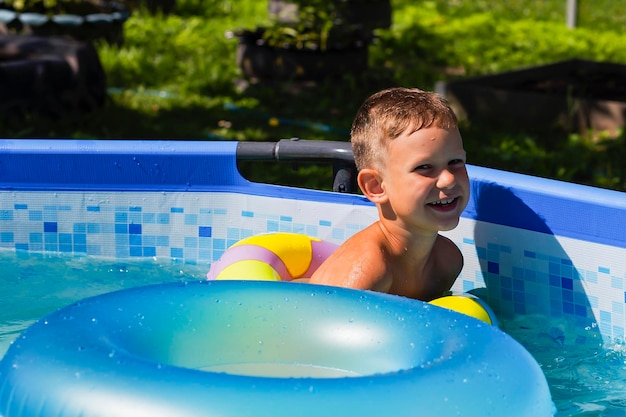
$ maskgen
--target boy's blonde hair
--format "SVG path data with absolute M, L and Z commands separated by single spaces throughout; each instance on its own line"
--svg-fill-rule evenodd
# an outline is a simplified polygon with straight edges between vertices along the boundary
M 428 92 L 415 88 L 407 88 L 397 87 L 383 90 L 374 94 L 367 99 L 358 110 L 351 129 L 351 139 L 355 162 L 358 170 L 365 168 L 374 168 L 381 169 L 384 165 L 384 160 L 388 143 L 397 137 L 408 129 L 415 131 L 433 126 L 448 129 L 457 127 L 457 118 L 446 100 L 436 93 Z

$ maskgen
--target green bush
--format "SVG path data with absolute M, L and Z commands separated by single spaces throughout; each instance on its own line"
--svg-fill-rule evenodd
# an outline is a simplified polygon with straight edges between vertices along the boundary
M 433 7 L 415 8 L 410 14 L 410 22 L 395 30 L 381 33 L 379 48 L 373 52 L 377 65 L 393 67 L 397 83 L 403 84 L 418 83 L 432 89 L 435 81 L 453 78 L 445 70 L 465 76 L 488 74 L 525 67 L 545 64 L 573 58 L 626 63 L 626 34 L 611 31 L 601 32 L 584 28 L 568 29 L 563 22 L 524 20 L 502 20 L 494 13 L 477 13 L 464 16 L 452 17 L 441 14 Z

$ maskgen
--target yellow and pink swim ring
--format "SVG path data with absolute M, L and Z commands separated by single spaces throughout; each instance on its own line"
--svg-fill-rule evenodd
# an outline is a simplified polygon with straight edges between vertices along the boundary
M 252 280 L 275 281 L 289 281 L 310 278 L 313 273 L 338 246 L 336 244 L 303 234 L 282 232 L 255 235 L 245 238 L 232 245 L 212 266 L 207 275 L 208 280 Z M 481 299 L 473 295 L 464 293 L 447 295 L 431 301 L 431 304 L 471 316 L 491 325 L 497 325 L 497 318 L 489 306 Z

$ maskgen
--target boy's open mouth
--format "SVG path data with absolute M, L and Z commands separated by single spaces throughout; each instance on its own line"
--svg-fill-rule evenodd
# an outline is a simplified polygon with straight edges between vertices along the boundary
M 429 203 L 427 203 L 427 205 L 436 209 L 443 210 L 449 209 L 453 209 L 456 205 L 458 201 L 458 197 L 454 198 L 444 199 Z

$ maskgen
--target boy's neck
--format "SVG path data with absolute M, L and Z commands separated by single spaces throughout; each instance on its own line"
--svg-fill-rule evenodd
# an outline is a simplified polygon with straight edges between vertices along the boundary
M 376 222 L 385 238 L 390 255 L 400 258 L 405 258 L 409 257 L 415 262 L 419 262 L 428 259 L 431 251 L 437 239 L 438 233 L 424 233 L 416 235 L 405 229 L 391 223 L 380 221 Z

